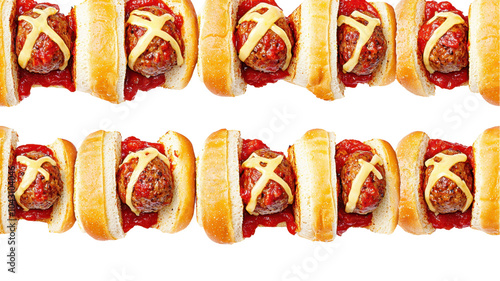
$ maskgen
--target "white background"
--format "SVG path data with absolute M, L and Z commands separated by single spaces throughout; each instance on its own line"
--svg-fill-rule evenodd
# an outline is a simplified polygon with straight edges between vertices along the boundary
M 317 243 L 289 234 L 285 228 L 259 228 L 253 237 L 235 245 L 219 245 L 209 240 L 194 218 L 188 228 L 172 236 L 153 229 L 133 228 L 124 240 L 100 242 L 81 232 L 77 225 L 64 234 L 52 234 L 48 232 L 46 224 L 21 221 L 18 231 L 17 274 L 7 273 L 7 235 L 0 236 L 0 280 L 90 280 L 119 281 L 154 280 L 306 280 L 428 280 L 450 281 L 499 279 L 500 237 L 491 236 L 471 229 L 439 231 L 427 236 L 416 236 L 405 233 L 399 226 L 393 235 L 376 234 L 364 229 L 351 229 L 332 243 Z M 72 93 L 59 89 L 34 89 L 30 98 L 13 108 L 0 108 L 0 125 L 14 128 L 20 135 L 20 144 L 36 143 L 47 144 L 59 137 L 71 140 L 78 148 L 87 134 L 100 129 L 120 131 L 124 137 L 135 136 L 148 141 L 155 141 L 168 130 L 174 130 L 187 136 L 192 142 L 196 153 L 199 153 L 205 139 L 211 132 L 224 128 L 241 130 L 243 138 L 261 138 L 273 149 L 283 151 L 309 129 L 318 128 L 334 131 L 339 139 L 357 139 L 363 141 L 373 138 L 384 138 L 395 147 L 401 138 L 415 130 L 425 131 L 432 137 L 470 145 L 483 130 L 500 124 L 500 108 L 489 105 L 477 94 L 472 94 L 466 86 L 450 91 L 438 90 L 435 97 L 423 98 L 412 95 L 396 82 L 387 87 L 373 88 L 363 86 L 346 90 L 346 98 L 330 102 L 320 100 L 303 88 L 282 82 L 259 89 L 249 87 L 245 95 L 237 98 L 222 98 L 211 94 L 200 81 L 196 72 L 190 84 L 182 91 L 158 89 L 137 95 L 136 101 L 113 105 L 83 93 Z M 297 0 L 287 1 L 278 1 L 288 15 L 301 3 Z M 466 0 L 452 2 L 463 11 L 468 11 Z M 200 12 L 203 0 L 194 0 L 195 9 Z M 389 4 L 396 5 L 397 0 L 389 0 Z M 62 4 L 62 8 L 68 10 L 69 4 Z

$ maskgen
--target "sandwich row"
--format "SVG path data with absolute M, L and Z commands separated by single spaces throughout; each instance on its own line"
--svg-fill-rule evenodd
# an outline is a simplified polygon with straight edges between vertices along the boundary
M 1 0 L 0 49 L 0 105 L 11 106 L 29 96 L 32 86 L 55 86 L 88 93 L 113 103 L 117 103 L 133 99 L 139 90 L 144 91 L 159 87 L 182 89 L 189 83 L 197 62 L 199 75 L 209 91 L 221 96 L 237 96 L 244 93 L 248 84 L 259 87 L 282 79 L 306 88 L 321 99 L 332 100 L 343 97 L 345 88 L 365 84 L 372 86 L 382 86 L 392 83 L 397 76 L 399 82 L 412 93 L 423 96 L 434 95 L 435 86 L 448 89 L 469 84 L 471 92 L 479 92 L 490 103 L 500 105 L 499 82 L 499 2 L 494 0 L 473 0 L 467 17 L 450 3 L 421 0 L 401 0 L 396 9 L 385 3 L 370 3 L 364 0 L 305 0 L 291 15 L 286 16 L 274 0 L 206 0 L 197 22 L 196 13 L 190 0 L 87 0 L 73 7 L 68 15 L 62 15 L 57 5 L 26 0 Z
M 500 126 L 487 129 L 469 146 L 429 138 L 424 132 L 413 132 L 399 142 L 396 153 L 387 141 L 375 139 L 364 142 L 349 139 L 337 142 L 334 133 L 319 129 L 309 130 L 285 152 L 275 151 L 259 140 L 243 139 L 239 131 L 222 129 L 209 135 L 196 161 L 191 142 L 179 133 L 169 131 L 154 144 L 131 136 L 123 140 L 119 132 L 98 131 L 89 135 L 83 142 L 78 152 L 69 141 L 58 139 L 51 145 L 18 145 L 18 134 L 12 129 L 0 126 L 0 196 L 0 234 L 13 231 L 19 219 L 47 222 L 51 232 L 61 233 L 71 228 L 76 220 L 83 231 L 98 240 L 122 239 L 134 226 L 158 229 L 167 233 L 176 233 L 188 226 L 196 209 L 196 218 L 210 239 L 219 243 L 235 243 L 253 235 L 257 227 L 286 226 L 290 233 L 315 241 L 331 241 L 352 227 L 362 227 L 378 233 L 391 234 L 398 224 L 410 234 L 429 234 L 439 229 L 472 227 L 490 234 L 500 234 Z

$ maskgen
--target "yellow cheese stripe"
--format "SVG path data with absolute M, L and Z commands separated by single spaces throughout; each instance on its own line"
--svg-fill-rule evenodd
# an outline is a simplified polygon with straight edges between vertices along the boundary
M 161 29 L 167 21 L 173 21 L 173 16 L 167 13 L 160 16 L 157 16 L 149 12 L 145 11 L 134 10 L 128 20 L 127 23 L 138 26 L 143 27 L 147 29 L 146 33 L 138 40 L 137 44 L 130 53 L 128 59 L 128 65 L 130 69 L 132 69 L 137 59 L 144 53 L 148 46 L 155 37 L 158 37 L 170 43 L 170 44 L 176 53 L 177 63 L 178 66 L 182 65 L 184 62 L 179 44 L 177 42 L 171 35 Z M 149 18 L 149 20 L 145 20 L 139 16 L 144 16 Z
M 70 56 L 70 52 L 68 47 L 61 37 L 48 25 L 48 17 L 52 15 L 57 14 L 58 10 L 53 7 L 48 7 L 43 10 L 38 9 L 34 8 L 33 12 L 38 13 L 39 17 L 35 18 L 23 15 L 19 17 L 19 21 L 24 20 L 32 25 L 32 30 L 28 35 L 26 39 L 25 43 L 19 55 L 18 60 L 19 65 L 24 69 L 25 69 L 31 57 L 32 52 L 35 43 L 40 34 L 43 33 L 45 34 L 53 41 L 58 45 L 64 56 L 64 63 L 60 66 L 59 70 L 64 70 L 68 63 Z
M 44 163 L 50 163 L 53 167 L 57 165 L 55 161 L 51 158 L 47 156 L 42 157 L 37 160 L 33 160 L 25 156 L 17 156 L 16 161 L 22 164 L 26 165 L 25 173 L 21 182 L 19 186 L 14 195 L 18 205 L 22 207 L 24 211 L 30 210 L 22 204 L 20 198 L 29 187 L 35 180 L 38 173 L 41 173 L 45 180 L 45 181 L 49 181 L 50 175 L 45 169 L 41 168 Z
M 439 153 L 432 158 L 425 161 L 425 166 L 428 167 L 432 165 L 434 166 L 425 189 L 425 199 L 430 210 L 436 212 L 434 205 L 430 201 L 430 193 L 433 187 L 441 177 L 445 177 L 451 180 L 463 191 L 467 198 L 466 203 L 461 211 L 464 212 L 468 209 L 472 202 L 473 198 L 471 193 L 464 180 L 454 173 L 450 171 L 451 167 L 460 162 L 464 162 L 467 160 L 467 156 L 463 153 L 452 155 L 448 155 L 443 153 Z M 440 158 L 442 160 L 440 162 L 436 162 L 436 158 Z
M 126 189 L 126 203 L 134 213 L 138 216 L 140 215 L 140 211 L 135 208 L 132 203 L 132 196 L 135 185 L 139 177 L 142 172 L 151 161 L 157 157 L 164 162 L 169 166 L 169 161 L 167 157 L 159 152 L 158 150 L 152 147 L 150 147 L 143 150 L 128 154 L 123 162 L 120 167 L 131 160 L 137 157 L 138 161 L 131 176 Z
M 375 154 L 372 158 L 370 162 L 368 162 L 362 159 L 358 159 L 358 163 L 361 167 L 358 173 L 354 179 L 352 183 L 350 191 L 348 197 L 348 201 L 346 205 L 345 211 L 348 213 L 352 213 L 355 209 L 358 200 L 360 195 L 363 184 L 371 173 L 373 172 L 375 176 L 379 179 L 383 178 L 382 174 L 376 169 L 375 165 L 381 165 L 383 164 L 382 160 L 379 156 Z
M 359 36 L 354 53 L 349 60 L 343 66 L 343 72 L 351 72 L 355 67 L 358 63 L 362 49 L 366 44 L 372 35 L 374 31 L 377 26 L 381 25 L 381 21 L 377 18 L 373 18 L 358 11 L 354 11 L 349 17 L 342 15 L 339 16 L 337 23 L 338 26 L 341 26 L 342 24 L 346 24 L 354 28 L 359 32 Z M 369 23 L 366 25 L 361 23 L 354 19 L 354 17 L 365 19 Z
M 278 35 L 285 42 L 287 49 L 286 61 L 281 70 L 286 70 L 288 67 L 291 60 L 292 53 L 291 52 L 292 46 L 289 38 L 284 30 L 275 24 L 276 21 L 284 16 L 283 11 L 277 7 L 266 3 L 261 3 L 251 9 L 239 20 L 239 24 L 246 21 L 253 21 L 257 23 L 250 33 L 246 41 L 240 50 L 239 55 L 239 59 L 244 62 L 246 60 L 260 40 L 266 33 L 270 29 Z M 263 14 L 258 13 L 257 11 L 263 8 L 269 9 Z
M 255 184 L 251 192 L 251 198 L 249 202 L 246 207 L 249 214 L 254 215 L 259 215 L 254 212 L 257 202 L 257 198 L 263 191 L 268 182 L 272 180 L 276 182 L 282 186 L 288 196 L 288 204 L 293 203 L 293 195 L 289 186 L 285 181 L 273 171 L 279 166 L 283 159 L 283 155 L 279 155 L 278 157 L 272 159 L 268 159 L 257 155 L 258 154 L 253 153 L 242 165 L 243 168 L 254 168 L 262 174 L 258 181 Z M 263 168 L 262 163 L 264 166 Z
M 459 24 L 465 23 L 464 19 L 460 16 L 452 12 L 442 12 L 438 13 L 425 24 L 431 23 L 440 17 L 447 18 L 434 32 L 427 42 L 424 50 L 423 57 L 424 64 L 427 70 L 431 74 L 435 72 L 435 71 L 430 64 L 430 60 L 429 59 L 431 51 L 438 42 L 440 38 L 446 34 L 454 25 Z

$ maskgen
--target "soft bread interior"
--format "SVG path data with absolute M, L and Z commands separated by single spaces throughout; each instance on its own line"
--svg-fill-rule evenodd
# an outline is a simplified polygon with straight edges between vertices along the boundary
M 294 207 L 295 219 L 298 226 L 298 235 L 313 241 L 331 241 L 336 237 L 337 217 L 337 198 L 336 188 L 337 182 L 335 164 L 335 137 L 334 133 L 321 130 L 310 130 L 289 149 L 289 157 L 295 172 L 297 185 L 296 190 Z
M 9 190 L 8 192 L 9 184 L 9 167 L 11 163 L 11 159 L 13 150 L 17 147 L 18 137 L 17 133 L 12 129 L 4 127 L 0 127 L 0 150 L 1 154 L 0 165 L 1 172 L 0 173 L 0 180 L 1 178 L 0 187 L 0 234 L 9 233 L 11 230 L 7 228 L 9 225 Z M 13 221 L 17 228 L 17 220 Z
M 166 155 L 169 159 L 173 169 L 174 190 L 173 195 L 172 202 L 160 211 L 158 217 L 158 222 L 154 227 L 164 232 L 171 233 L 175 233 L 187 227 L 192 217 L 194 209 L 195 185 L 195 172 L 194 153 L 191 143 L 184 136 L 172 131 L 170 131 L 160 138 L 159 143 L 164 145 Z
M 15 1 L 13 0 L 7 0 L 1 2 L 0 6 L 2 13 L 0 36 L 2 37 L 0 44 L 3 54 L 0 64 L 0 82 L 0 105 L 9 106 L 13 106 L 19 103 L 18 90 L 18 83 L 17 72 L 18 68 L 17 59 L 14 52 L 13 29 L 14 25 L 13 23 L 15 11 L 14 7 Z
M 49 232 L 60 233 L 64 232 L 72 227 L 75 221 L 75 218 L 73 204 L 73 181 L 74 167 L 76 156 L 76 148 L 69 142 L 58 138 L 55 142 L 48 146 L 53 152 L 59 166 L 63 187 L 60 197 L 53 206 L 53 208 L 50 221 L 48 222 Z
M 386 187 L 385 195 L 379 205 L 373 213 L 372 220 L 372 224 L 367 228 L 376 233 L 389 234 L 393 233 L 397 225 L 398 221 L 399 193 L 400 193 L 399 186 L 400 185 L 399 178 L 399 170 L 395 153 L 391 146 L 386 142 L 378 139 L 374 139 L 366 142 L 375 152 L 378 155 L 382 158 L 385 175 Z
M 242 229 L 243 221 L 243 204 L 240 193 L 240 180 L 239 169 L 240 171 L 239 157 L 241 153 L 242 146 L 242 142 L 239 131 L 229 130 L 228 133 L 228 174 L 230 193 L 232 213 L 232 220 L 234 231 L 235 241 L 238 242 L 243 240 L 243 233 Z
M 199 76 L 211 92 L 217 95 L 226 96 L 236 96 L 244 94 L 246 90 L 246 84 L 242 78 L 241 69 L 241 62 L 237 55 L 236 49 L 232 40 L 233 36 L 233 32 L 237 23 L 236 16 L 240 0 L 206 0 L 199 18 L 200 41 L 199 44 L 199 58 L 197 67 Z
M 374 72 L 372 80 L 369 83 L 370 86 L 382 86 L 387 85 L 391 83 L 395 80 L 396 70 L 396 46 L 395 42 L 396 32 L 396 22 L 395 18 L 394 9 L 389 4 L 382 2 L 375 2 L 371 3 L 379 13 L 381 20 L 383 33 L 387 43 L 387 49 L 384 57 L 381 64 L 375 72 Z

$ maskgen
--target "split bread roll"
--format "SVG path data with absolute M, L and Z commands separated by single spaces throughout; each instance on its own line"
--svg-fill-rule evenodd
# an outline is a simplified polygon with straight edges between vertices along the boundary
M 75 80 L 77 90 L 89 93 L 104 100 L 114 103 L 124 102 L 124 96 L 127 61 L 125 50 L 125 0 L 87 0 L 75 7 L 75 11 L 78 34 L 76 41 Z M 175 14 L 182 16 L 183 21 L 181 33 L 185 48 L 183 56 L 184 64 L 175 67 L 165 73 L 166 80 L 162 87 L 172 89 L 183 89 L 190 80 L 196 64 L 198 53 L 198 27 L 194 8 L 190 0 L 162 0 Z
M 53 143 L 47 146 L 52 151 L 60 173 L 63 186 L 60 196 L 52 206 L 52 210 L 50 218 L 46 220 L 39 220 L 47 223 L 50 232 L 55 233 L 61 233 L 67 231 L 73 226 L 75 219 L 73 208 L 73 185 L 74 165 L 77 154 L 76 149 L 72 143 L 63 139 L 57 139 Z M 14 152 L 18 144 L 18 134 L 12 129 L 4 127 L 0 127 L 0 208 L 0 234 L 11 232 L 7 227 L 13 222 L 17 226 L 17 218 L 9 215 L 9 211 L 16 207 L 14 194 L 12 188 L 12 174 L 9 175 L 9 167 L 13 167 L 14 156 Z M 13 194 L 9 197 L 9 185 Z M 14 202 L 9 201 L 14 199 Z
M 496 105 L 500 105 L 500 68 L 500 56 L 498 51 L 500 47 L 499 2 L 487 0 L 476 0 L 470 5 L 469 14 L 469 82 L 470 91 L 480 93 L 487 102 Z M 417 42 L 419 30 L 424 25 L 426 0 L 402 0 L 396 7 L 398 28 L 397 37 L 397 79 L 401 85 L 414 94 L 421 96 L 429 96 L 434 95 L 436 86 L 430 81 L 419 51 Z
M 473 198 L 471 227 L 489 234 L 500 234 L 500 219 L 499 215 L 500 203 L 500 127 L 494 127 L 484 131 L 476 140 L 472 147 L 474 172 L 474 186 L 475 192 Z M 401 174 L 401 199 L 399 207 L 399 225 L 406 231 L 413 234 L 431 234 L 436 230 L 427 218 L 427 206 L 423 195 L 419 190 L 423 183 L 422 174 L 429 138 L 424 132 L 413 132 L 401 140 L 397 148 L 397 153 Z
M 242 141 L 239 131 L 222 129 L 210 135 L 207 139 L 200 155 L 197 160 L 197 221 L 204 229 L 208 237 L 215 242 L 225 244 L 243 241 L 243 217 L 244 207 L 240 193 L 240 156 L 242 152 Z M 299 236 L 315 241 L 331 241 L 336 237 L 338 216 L 337 179 L 335 163 L 335 137 L 334 133 L 318 129 L 307 131 L 288 151 L 288 159 L 292 165 L 296 180 L 296 190 L 293 203 L 294 219 L 297 226 L 296 232 Z M 394 151 L 386 141 L 373 140 L 366 143 L 383 159 L 387 183 L 387 192 L 379 207 L 373 214 L 372 224 L 367 229 L 380 233 L 392 233 L 397 225 L 398 215 L 399 187 L 399 175 Z
M 79 227 L 96 240 L 113 240 L 125 237 L 122 225 L 121 201 L 117 193 L 117 179 L 116 175 L 121 161 L 121 146 L 122 140 L 120 132 L 112 132 L 98 131 L 89 135 L 81 145 L 75 168 L 75 213 Z M 195 184 L 195 160 L 191 142 L 186 137 L 173 131 L 169 131 L 159 139 L 158 143 L 164 146 L 166 156 L 170 162 L 169 167 L 172 172 L 174 189 L 171 203 L 161 209 L 158 213 L 158 221 L 153 227 L 167 233 L 173 233 L 183 230 L 190 223 L 194 210 Z
M 343 97 L 344 87 L 338 76 L 337 55 L 337 13 L 339 4 L 338 0 L 305 0 L 289 17 L 294 26 L 295 42 L 292 52 L 292 58 L 287 71 L 289 75 L 284 80 L 306 88 L 320 98 L 326 100 L 331 100 Z M 247 85 L 242 76 L 242 65 L 233 42 L 233 34 L 237 24 L 238 5 L 244 1 L 238 0 L 207 0 L 200 15 L 200 42 L 198 70 L 201 79 L 212 93 L 222 96 L 238 96 L 245 93 Z M 392 83 L 395 79 L 395 67 L 396 63 L 395 42 L 396 25 L 393 7 L 385 3 L 372 3 L 381 16 L 383 32 L 387 42 L 387 50 L 381 64 L 376 71 L 369 86 L 380 86 Z

